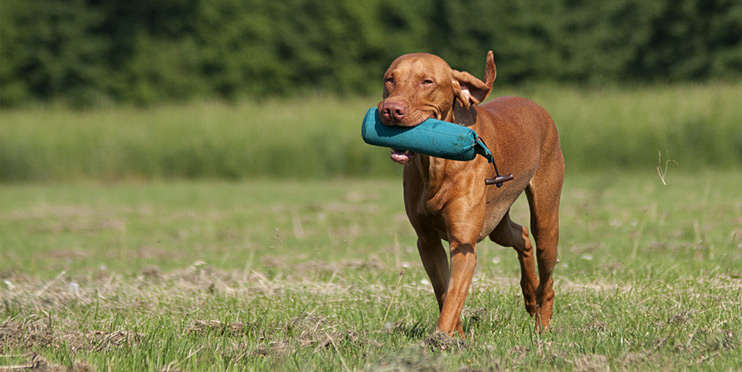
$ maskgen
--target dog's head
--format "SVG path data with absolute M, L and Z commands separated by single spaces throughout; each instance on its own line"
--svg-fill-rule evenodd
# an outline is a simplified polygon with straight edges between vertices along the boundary
M 468 73 L 452 69 L 443 59 L 435 55 L 422 53 L 404 55 L 396 59 L 384 74 L 383 100 L 377 105 L 382 124 L 409 127 L 417 125 L 429 118 L 450 121 L 454 121 L 454 106 L 458 105 L 467 110 L 474 104 L 478 104 L 485 100 L 490 93 L 496 74 L 492 50 L 487 55 L 484 82 Z

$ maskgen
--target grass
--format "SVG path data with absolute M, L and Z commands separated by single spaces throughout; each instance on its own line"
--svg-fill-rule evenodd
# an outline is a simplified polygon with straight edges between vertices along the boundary
M 739 193 L 740 170 L 694 173 L 671 164 L 663 185 L 653 168 L 627 173 L 568 174 L 563 197 L 559 262 L 555 275 L 555 315 L 550 333 L 533 334 L 533 321 L 523 309 L 516 253 L 486 241 L 479 246 L 477 274 L 464 311 L 464 328 L 470 336 L 464 343 L 432 337 L 438 310 L 415 249 L 415 239 L 403 213 L 400 180 L 278 180 L 129 183 L 4 184 L 0 189 L 0 369 L 127 371 L 131 370 L 180 371 L 213 370 L 516 370 L 738 370 L 742 368 L 742 203 Z M 521 199 L 511 213 L 516 221 L 527 222 L 526 204 Z
M 395 174 L 383 155 L 388 150 L 363 145 L 360 139 L 360 122 L 366 110 L 378 102 L 379 97 L 357 98 L 307 97 L 302 100 L 271 100 L 230 104 L 215 102 L 200 102 L 150 108 L 108 107 L 85 111 L 76 111 L 61 107 L 44 107 L 0 112 L 0 181 L 45 181 L 145 179 L 238 179 L 270 177 L 313 178 L 332 176 L 363 177 Z M 538 86 L 513 89 L 496 87 L 493 96 L 520 95 L 533 99 L 548 108 L 558 125 L 567 162 L 572 170 L 645 169 L 656 164 L 658 152 L 687 168 L 733 169 L 742 166 L 742 138 L 739 134 L 739 124 L 742 120 L 742 108 L 738 103 L 742 90 L 741 83 L 709 83 L 627 88 L 581 88 L 558 86 Z

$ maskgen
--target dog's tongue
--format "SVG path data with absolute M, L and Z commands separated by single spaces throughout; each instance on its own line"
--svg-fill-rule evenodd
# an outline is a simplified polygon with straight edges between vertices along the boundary
M 404 165 L 414 158 L 415 154 L 414 152 L 407 150 L 400 150 L 392 149 L 391 152 L 390 157 L 395 163 L 402 164 Z

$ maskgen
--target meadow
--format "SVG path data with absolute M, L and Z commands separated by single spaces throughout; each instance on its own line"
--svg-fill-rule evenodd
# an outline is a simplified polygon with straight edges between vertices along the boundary
M 596 90 L 529 86 L 512 92 L 533 98 L 551 110 L 560 128 L 568 169 L 562 201 L 559 261 L 555 273 L 555 313 L 550 331 L 539 335 L 523 306 L 516 253 L 486 240 L 478 246 L 478 267 L 463 315 L 466 340 L 448 340 L 433 333 L 439 311 L 415 248 L 415 235 L 406 220 L 401 193 L 401 168 L 388 161 L 388 151 L 360 143 L 360 119 L 373 100 L 310 97 L 305 100 L 227 103 L 207 102 L 149 108 L 113 107 L 78 112 L 55 106 L 1 112 L 0 181 L 0 371 L 149 371 L 336 370 L 340 371 L 625 370 L 741 370 L 742 366 L 742 168 L 740 85 L 719 84 Z M 510 213 L 516 222 L 528 223 L 527 206 L 522 197 Z
M 360 139 L 360 123 L 366 110 L 376 104 L 381 97 L 345 98 L 326 96 L 308 96 L 302 99 L 243 100 L 231 103 L 203 101 L 146 108 L 129 106 L 102 107 L 84 111 L 76 111 L 63 106 L 36 107 L 0 112 L 0 182 L 41 181 L 45 182 L 87 179 L 115 181 L 134 179 L 210 179 L 364 177 L 395 176 L 396 168 L 389 166 L 384 149 L 363 145 Z M 492 96 L 517 95 L 527 97 L 543 105 L 553 116 L 561 133 L 562 147 L 571 171 L 601 171 L 619 169 L 648 169 L 657 165 L 659 151 L 665 160 L 674 160 L 687 170 L 742 168 L 742 137 L 739 133 L 742 111 L 738 102 L 742 94 L 742 83 L 707 83 L 618 88 L 614 87 L 590 88 L 538 85 L 516 89 L 495 87 Z
M 403 215 L 400 181 L 384 180 L 198 182 L 106 184 L 2 185 L 0 195 L 0 364 L 7 369 L 124 371 L 129 370 L 502 370 L 523 369 L 572 370 L 739 370 L 742 365 L 742 203 L 739 193 L 742 172 L 686 174 L 669 170 L 664 186 L 653 170 L 620 176 L 577 174 L 567 178 L 562 209 L 562 234 L 555 286 L 557 293 L 553 328 L 546 334 L 533 333 L 533 321 L 523 309 L 516 253 L 487 241 L 480 244 L 477 273 L 463 316 L 468 340 L 456 343 L 432 337 L 438 311 L 415 249 L 415 238 Z M 528 221 L 525 204 L 521 199 L 512 211 L 516 221 Z

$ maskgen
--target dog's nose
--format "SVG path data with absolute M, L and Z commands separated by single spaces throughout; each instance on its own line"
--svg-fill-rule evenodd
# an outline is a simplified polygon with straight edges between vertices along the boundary
M 382 108 L 382 114 L 384 118 L 390 121 L 400 121 L 404 118 L 406 111 L 406 107 L 404 104 L 396 102 L 385 102 Z

